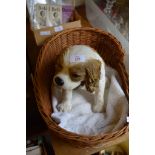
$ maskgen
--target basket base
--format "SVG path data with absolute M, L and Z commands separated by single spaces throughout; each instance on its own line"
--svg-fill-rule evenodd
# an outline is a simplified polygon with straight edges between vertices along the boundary
M 128 136 L 123 136 L 118 140 L 114 142 L 108 142 L 104 144 L 101 146 L 97 146 L 84 148 L 80 148 L 70 144 L 59 138 L 54 135 L 51 136 L 51 137 L 53 149 L 54 149 L 55 155 L 90 155 L 96 153 L 100 151 L 108 148 L 115 145 L 120 145 L 118 146 L 123 147 L 123 149 L 126 153 L 127 155 L 129 151 L 128 144 Z M 128 147 L 125 147 L 126 146 Z

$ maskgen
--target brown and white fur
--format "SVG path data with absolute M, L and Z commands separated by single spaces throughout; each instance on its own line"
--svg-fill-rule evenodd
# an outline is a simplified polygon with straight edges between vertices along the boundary
M 93 107 L 92 105 L 92 110 L 95 112 L 99 112 L 103 111 L 104 105 L 104 99 L 105 79 L 105 63 L 96 51 L 90 47 L 85 45 L 74 45 L 64 50 L 58 57 L 56 61 L 55 68 L 55 74 L 53 80 L 54 86 L 55 84 L 58 88 L 62 89 L 62 101 L 57 107 L 59 111 L 64 111 L 62 112 L 70 111 L 71 109 L 72 90 L 76 88 L 84 88 L 88 91 L 92 93 L 95 93 L 95 101 Z M 74 60 L 75 56 L 79 58 L 79 60 Z

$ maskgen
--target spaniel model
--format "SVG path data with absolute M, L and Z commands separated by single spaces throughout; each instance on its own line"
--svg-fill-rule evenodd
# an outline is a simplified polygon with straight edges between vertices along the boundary
M 93 112 L 99 112 L 103 111 L 104 107 L 104 100 L 105 78 L 105 64 L 104 62 L 97 52 L 92 48 L 88 46 L 84 45 L 74 45 L 64 50 L 58 57 L 56 61 L 55 68 L 55 74 L 53 80 L 54 85 L 62 90 L 62 100 L 60 104 L 59 103 L 57 107 L 59 111 L 66 112 L 71 110 L 72 91 L 77 88 L 84 88 L 91 93 L 95 93 L 95 99 L 94 103 L 92 107 Z

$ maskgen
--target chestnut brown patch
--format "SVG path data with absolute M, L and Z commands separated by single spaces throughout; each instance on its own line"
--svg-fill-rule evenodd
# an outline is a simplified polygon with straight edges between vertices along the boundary
M 101 62 L 100 61 L 95 59 L 91 59 L 84 63 L 81 63 L 74 65 L 69 68 L 69 72 L 71 80 L 76 82 L 77 81 L 83 81 L 85 85 L 87 90 L 90 92 L 96 91 L 95 90 L 95 89 L 98 85 L 98 84 L 100 77 Z
M 97 86 L 98 88 L 98 83 L 100 78 L 101 62 L 99 60 L 91 59 L 93 60 L 89 60 L 86 64 L 85 71 L 86 72 L 85 79 L 85 85 L 87 90 L 91 92 L 94 92 L 96 88 Z
M 82 63 L 74 65 L 69 68 L 69 72 L 71 80 L 76 82 L 77 81 L 83 81 L 85 77 L 85 67 L 84 63 Z

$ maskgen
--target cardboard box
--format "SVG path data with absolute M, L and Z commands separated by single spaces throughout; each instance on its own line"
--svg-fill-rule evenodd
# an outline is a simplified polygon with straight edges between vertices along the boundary
M 62 25 L 57 26 L 53 27 L 49 27 L 45 28 L 32 30 L 33 31 L 37 46 L 38 45 L 42 45 L 45 41 L 46 40 L 52 36 L 54 34 L 63 30 L 71 28 L 81 27 L 81 25 L 80 16 L 76 13 L 78 12 L 75 12 L 75 16 L 74 21 L 62 24 Z

